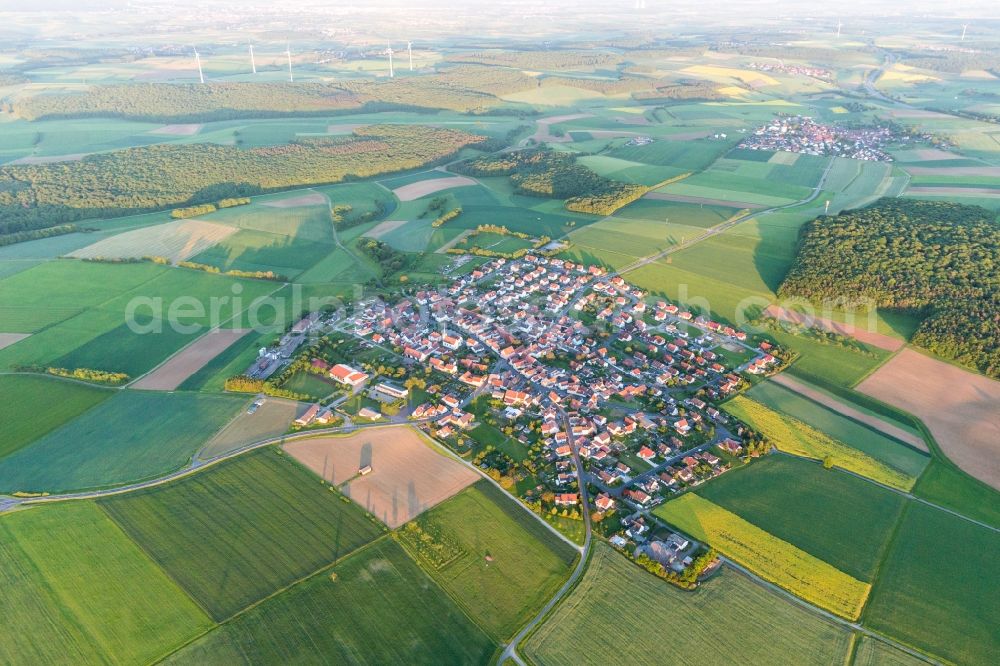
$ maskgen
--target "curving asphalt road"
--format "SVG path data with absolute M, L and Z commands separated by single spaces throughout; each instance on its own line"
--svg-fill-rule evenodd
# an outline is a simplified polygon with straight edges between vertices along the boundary
M 575 585 L 584 572 L 589 562 L 592 540 L 592 533 L 589 501 L 585 479 L 585 473 L 578 449 L 573 440 L 571 426 L 568 418 L 565 413 L 560 410 L 564 428 L 570 443 L 573 457 L 576 468 L 585 528 L 585 539 L 580 558 L 571 576 L 530 622 L 522 628 L 507 646 L 497 662 L 502 665 L 509 658 L 521 666 L 527 666 L 517 653 L 517 647 L 526 636 L 535 628 Z

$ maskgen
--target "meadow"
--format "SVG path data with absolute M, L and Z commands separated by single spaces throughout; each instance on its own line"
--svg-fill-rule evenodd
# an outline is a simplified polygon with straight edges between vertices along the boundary
M 842 664 L 848 650 L 851 633 L 781 598 L 734 571 L 723 571 L 692 592 L 681 591 L 639 568 L 601 541 L 594 545 L 593 557 L 579 584 L 524 644 L 524 652 L 533 662 L 560 666 L 599 665 L 611 663 L 751 663 Z M 656 628 L 669 628 L 669 640 Z
M 913 647 L 954 663 L 981 664 L 993 663 L 1000 647 L 1000 637 L 996 630 L 1000 620 L 1000 608 L 996 603 L 1000 590 L 994 571 L 996 554 L 1000 548 L 1000 534 L 952 516 L 932 507 L 913 502 L 908 508 L 872 592 L 871 600 L 864 617 L 865 624 Z M 947 557 L 943 556 L 941 548 L 947 548 Z
M 384 529 L 349 501 L 329 489 L 305 469 L 267 447 L 164 486 L 100 500 L 100 506 L 216 620 L 221 621 L 283 587 L 330 564 L 378 536 Z
M 486 664 L 497 647 L 391 539 L 384 539 L 230 620 L 168 658 L 168 664 L 242 663 L 333 663 Z
M 4 424 L 4 436 L 0 444 L 0 459 L 18 450 L 112 396 L 113 391 L 48 377 L 7 375 L 0 377 L 0 423 Z M 40 413 L 38 407 L 45 404 L 44 417 Z
M 398 538 L 420 564 L 481 627 L 497 640 L 508 640 L 552 596 L 568 575 L 577 555 L 574 549 L 551 533 L 532 516 L 488 481 L 482 480 L 419 517 L 412 523 L 418 529 L 405 525 L 400 529 Z M 446 558 L 429 558 L 420 534 L 430 535 L 432 543 L 440 543 L 447 554 Z
M 766 437 L 771 444 L 783 452 L 820 461 L 830 459 L 833 465 L 886 485 L 908 491 L 916 482 L 916 475 L 910 475 L 871 455 L 844 443 L 790 415 L 777 412 L 762 403 L 741 395 L 724 403 L 723 409 Z
M 221 304 L 217 309 L 219 320 L 224 321 L 242 312 L 257 299 L 278 289 L 276 283 L 239 279 L 191 270 L 170 268 L 149 263 L 127 264 L 109 264 L 67 260 L 48 262 L 0 281 L 0 315 L 10 313 L 17 325 L 7 325 L 28 332 L 45 328 L 32 336 L 0 351 L 0 366 L 33 365 L 124 371 L 134 378 L 151 369 L 193 339 L 193 335 L 212 322 L 212 299 Z M 134 298 L 141 298 L 143 304 L 133 310 L 134 321 L 146 330 L 161 331 L 149 334 L 133 331 L 125 320 Z M 163 320 L 179 302 L 185 305 L 177 311 L 176 323 L 195 332 L 183 333 Z M 30 291 L 43 307 L 22 301 Z M 232 296 L 238 292 L 240 296 L 237 307 Z M 159 309 L 151 306 L 157 300 L 163 305 Z
M 819 607 L 846 618 L 857 620 L 869 594 L 870 585 L 854 578 L 826 562 L 769 533 L 722 507 L 693 493 L 688 493 L 656 508 L 654 514 L 697 540 L 708 543 L 724 554 L 768 581 L 780 586 L 799 597 Z
M 847 474 L 825 469 L 811 462 L 782 455 L 771 455 L 699 488 L 696 493 L 782 540 L 830 564 L 852 577 L 868 582 L 873 581 L 886 545 L 903 508 L 904 497 Z
M 948 463 L 934 460 L 924 472 L 913 489 L 915 495 L 956 511 L 964 515 L 1000 528 L 1000 494 L 994 489 L 958 470 Z
M 138 481 L 162 475 L 184 466 L 201 446 L 246 405 L 246 399 L 238 396 L 147 392 L 124 390 L 116 394 L 13 454 L 0 461 L 0 491 L 60 492 L 104 487 Z
M 930 460 L 928 456 L 898 441 L 847 417 L 839 414 L 789 389 L 772 382 L 763 382 L 753 387 L 745 395 L 771 409 L 797 419 L 809 426 L 827 434 L 834 439 L 850 446 L 894 468 L 915 479 L 919 477 Z
M 866 635 L 859 635 L 856 639 L 856 644 L 852 666 L 924 666 L 926 662 L 905 652 L 879 640 Z
M 5 592 L 0 596 L 0 610 L 5 618 L 0 629 L 0 661 L 7 663 L 149 663 L 210 627 L 211 623 L 203 611 L 92 502 L 73 502 L 24 510 L 0 517 L 0 574 Z

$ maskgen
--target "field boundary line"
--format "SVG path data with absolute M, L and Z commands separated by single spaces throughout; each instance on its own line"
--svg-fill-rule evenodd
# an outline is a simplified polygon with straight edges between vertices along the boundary
M 267 601 L 274 598 L 307 581 L 325 572 L 349 558 L 365 550 L 386 539 L 391 537 L 391 532 L 384 532 L 371 541 L 359 547 L 335 560 L 287 584 L 245 607 L 228 617 L 220 621 L 214 622 L 213 626 L 182 644 L 176 647 L 151 663 L 161 663 L 166 659 L 203 637 L 208 635 L 252 610 Z
M 889 423 L 880 417 L 872 415 L 867 415 L 851 406 L 832 399 L 830 401 L 844 406 L 845 411 L 841 411 L 824 402 L 822 402 L 812 395 L 813 391 L 804 381 L 784 373 L 778 373 L 770 377 L 771 381 L 789 390 L 811 402 L 867 428 L 875 430 L 909 448 L 932 459 L 929 448 L 921 449 L 911 442 L 899 436 L 904 434 L 911 438 L 921 441 L 926 446 L 922 436 L 910 433 L 903 429 Z M 889 430 L 884 430 L 872 424 L 861 420 L 853 415 L 852 410 L 864 416 L 868 416 L 872 419 L 884 425 Z M 817 394 L 826 397 L 816 389 Z M 893 434 L 897 429 L 900 434 Z

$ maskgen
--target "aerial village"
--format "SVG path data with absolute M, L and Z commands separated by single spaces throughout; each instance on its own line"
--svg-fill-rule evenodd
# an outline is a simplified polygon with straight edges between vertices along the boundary
M 855 127 L 834 126 L 821 123 L 808 116 L 779 114 L 771 122 L 747 133 L 739 145 L 742 149 L 765 151 L 778 151 L 823 156 L 836 156 L 860 160 L 890 162 L 893 158 L 885 148 L 890 144 L 931 141 L 939 141 L 928 134 L 914 134 L 890 123 L 880 123 Z
M 497 258 L 439 288 L 416 291 L 390 303 L 378 297 L 357 304 L 352 313 L 313 313 L 295 324 L 276 346 L 263 351 L 248 372 L 281 377 L 297 371 L 315 374 L 336 388 L 326 401 L 314 404 L 292 424 L 295 429 L 378 423 L 412 423 L 485 473 L 548 521 L 582 521 L 582 511 L 591 510 L 597 529 L 625 554 L 648 557 L 679 573 L 696 559 L 700 546 L 657 526 L 649 511 L 674 494 L 696 486 L 763 452 L 763 444 L 745 427 L 712 405 L 745 385 L 747 375 L 768 375 L 780 367 L 777 351 L 764 342 L 754 346 L 745 333 L 650 296 L 604 269 L 531 254 L 518 260 Z M 581 474 L 589 502 L 581 497 Z

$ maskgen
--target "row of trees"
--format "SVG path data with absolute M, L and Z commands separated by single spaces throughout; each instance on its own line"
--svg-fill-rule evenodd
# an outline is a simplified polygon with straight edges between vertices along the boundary
M 869 208 L 816 219 L 804 227 L 797 259 L 778 292 L 782 296 L 801 296 L 815 301 L 826 300 L 846 307 L 868 303 L 883 307 L 916 311 L 926 316 L 911 341 L 937 354 L 975 368 L 992 377 L 1000 378 L 1000 227 L 994 213 L 983 208 L 946 202 L 897 199 L 884 200 Z
M 212 144 L 152 145 L 90 156 L 75 162 L 0 166 L 0 235 L 54 226 L 85 218 L 111 216 L 215 201 L 292 187 L 350 180 L 419 167 L 440 160 L 481 137 L 454 130 L 411 125 L 383 125 L 358 128 L 353 136 L 301 140 L 291 144 L 248 149 Z

